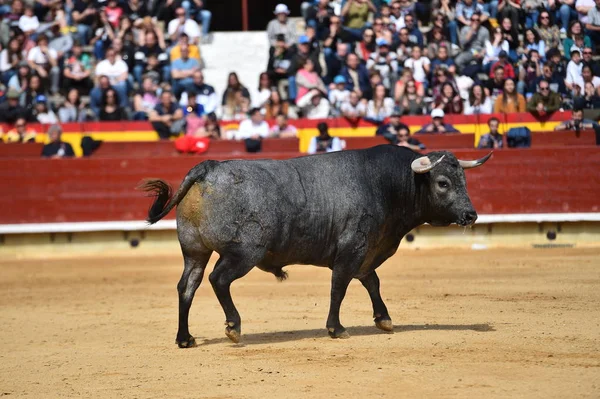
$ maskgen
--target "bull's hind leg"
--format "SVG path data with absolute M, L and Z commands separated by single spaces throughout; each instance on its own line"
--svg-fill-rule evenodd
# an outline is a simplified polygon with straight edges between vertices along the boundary
M 202 252 L 186 253 L 184 250 L 184 270 L 177 286 L 179 301 L 179 325 L 176 342 L 180 348 L 186 348 L 195 346 L 195 341 L 194 337 L 190 335 L 189 331 L 188 322 L 189 312 L 194 295 L 202 280 L 205 268 L 210 258 L 211 252 Z
M 239 343 L 241 336 L 241 318 L 233 302 L 230 292 L 230 287 L 233 281 L 246 275 L 258 262 L 248 257 L 234 257 L 223 255 L 219 260 L 209 278 L 210 282 L 226 316 L 226 334 L 229 339 L 235 343 Z
M 372 302 L 374 318 L 375 323 L 378 328 L 385 331 L 393 331 L 393 325 L 386 306 L 381 298 L 380 289 L 380 282 L 378 276 L 375 271 L 374 271 L 364 277 L 359 279 L 368 292 Z

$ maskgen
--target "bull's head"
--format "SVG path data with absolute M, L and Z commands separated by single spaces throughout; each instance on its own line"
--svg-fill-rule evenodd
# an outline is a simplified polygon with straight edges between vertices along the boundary
M 477 167 L 483 165 L 491 156 L 492 152 L 480 159 L 472 161 L 465 161 L 457 159 L 451 152 L 434 152 L 413 161 L 411 167 L 414 173 L 423 175 L 425 185 L 424 189 L 427 203 L 425 214 L 426 222 L 435 226 L 445 226 L 455 223 L 462 226 L 467 226 L 475 223 L 477 216 L 467 192 L 465 175 L 463 170 Z

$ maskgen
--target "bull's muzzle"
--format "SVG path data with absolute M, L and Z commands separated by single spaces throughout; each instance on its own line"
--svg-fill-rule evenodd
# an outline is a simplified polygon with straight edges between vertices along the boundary
M 463 226 L 469 226 L 474 224 L 478 217 L 477 213 L 473 210 L 469 210 L 471 211 L 466 211 L 462 216 L 460 221 L 459 224 Z

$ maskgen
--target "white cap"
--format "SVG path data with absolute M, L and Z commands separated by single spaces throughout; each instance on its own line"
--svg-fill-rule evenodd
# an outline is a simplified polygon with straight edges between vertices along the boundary
M 444 111 L 441 109 L 440 109 L 437 108 L 432 110 L 431 115 L 432 118 L 443 118 L 445 115 Z
M 275 9 L 274 12 L 274 14 L 281 14 L 281 13 L 285 14 L 289 14 L 290 12 L 287 5 L 283 4 L 278 4 Z

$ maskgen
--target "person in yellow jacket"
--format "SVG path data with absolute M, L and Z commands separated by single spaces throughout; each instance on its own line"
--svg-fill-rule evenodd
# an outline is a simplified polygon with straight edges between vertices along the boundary
M 181 48 L 182 44 L 187 44 L 189 51 L 189 58 L 197 59 L 200 64 L 200 68 L 203 69 L 204 67 L 204 62 L 201 56 L 199 46 L 189 43 L 189 37 L 184 33 L 182 33 L 179 38 L 178 43 L 171 49 L 170 56 L 170 61 L 172 62 L 177 59 L 181 58 Z
M 33 129 L 27 127 L 26 120 L 25 118 L 18 118 L 15 123 L 14 128 L 8 131 L 4 136 L 4 141 L 8 143 L 20 143 L 35 142 L 35 138 L 38 133 Z

